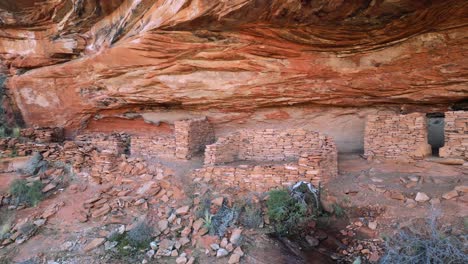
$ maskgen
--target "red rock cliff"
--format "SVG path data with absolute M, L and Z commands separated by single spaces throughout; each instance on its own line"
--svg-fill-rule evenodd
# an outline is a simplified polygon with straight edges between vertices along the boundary
M 300 105 L 364 106 L 385 104 L 448 105 L 468 98 L 467 73 L 468 2 L 463 0 L 359 0 L 353 1 L 333 0 L 104 0 L 4 0 L 0 2 L 0 71 L 9 76 L 6 85 L 16 106 L 21 112 L 27 124 L 50 125 L 62 125 L 73 129 L 86 126 L 104 114 L 121 115 L 126 112 L 136 112 L 146 109 L 170 108 L 197 110 L 214 110 L 224 112 L 247 112 L 266 107 Z

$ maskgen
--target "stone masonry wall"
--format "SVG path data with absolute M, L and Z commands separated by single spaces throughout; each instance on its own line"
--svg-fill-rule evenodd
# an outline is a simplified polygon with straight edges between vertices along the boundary
M 444 147 L 441 148 L 439 153 L 441 157 L 446 157 L 463 158 L 468 161 L 468 111 L 453 111 L 451 112 L 445 112 L 445 126 L 444 130 L 445 142 Z
M 27 138 L 35 142 L 42 143 L 59 142 L 63 142 L 64 140 L 64 129 L 59 127 L 45 127 L 39 128 L 35 127 L 37 128 L 30 128 L 22 129 L 20 132 L 20 136 L 26 138 Z
M 284 131 L 280 131 L 272 129 L 266 129 L 261 131 L 247 130 L 241 131 L 238 159 L 243 160 L 261 161 L 265 160 L 270 161 L 278 161 L 297 160 L 303 152 L 313 149 L 320 149 L 320 140 L 324 140 L 325 136 L 320 137 L 319 133 L 300 129 L 289 129 Z
M 176 157 L 183 159 L 189 159 L 196 154 L 204 151 L 206 145 L 211 144 L 215 141 L 214 130 L 212 126 L 206 118 L 193 119 L 178 121 L 175 122 L 176 151 Z
M 221 138 L 214 144 L 207 146 L 205 153 L 205 167 L 195 171 L 193 176 L 201 180 L 210 181 L 220 184 L 261 192 L 280 186 L 288 186 L 299 181 L 311 182 L 316 186 L 320 183 L 325 183 L 331 178 L 337 176 L 337 152 L 335 143 L 331 138 L 312 132 L 300 129 L 292 129 L 281 131 L 268 129 L 257 131 L 239 131 L 227 137 Z M 237 162 L 231 165 L 225 163 Z M 268 149 L 273 149 L 269 154 Z M 259 145 L 253 147 L 250 145 Z
M 236 132 L 226 137 L 222 137 L 217 140 L 216 143 L 206 146 L 205 152 L 204 163 L 206 165 L 215 165 L 227 163 L 236 161 L 238 159 L 238 155 L 240 143 L 240 138 L 241 134 L 240 132 Z
M 323 147 L 325 137 L 316 132 L 299 129 L 290 129 L 282 131 L 271 129 L 263 130 L 241 130 L 227 137 L 221 138 L 214 144 L 207 146 L 207 151 L 205 151 L 205 164 L 209 164 L 214 165 L 226 163 L 238 160 L 263 161 L 282 161 L 297 160 L 303 152 L 313 149 L 319 149 Z
M 196 119 L 192 119 L 179 121 L 174 122 L 174 134 L 166 135 L 132 136 L 131 141 L 130 151 L 132 155 L 142 156 L 147 158 L 160 156 L 165 157 L 176 157 L 182 159 L 190 159 L 192 156 L 204 151 L 206 145 L 213 143 L 215 139 L 213 127 L 206 118 L 200 118 Z
M 367 119 L 364 142 L 365 154 L 368 158 L 379 157 L 377 158 L 396 159 L 401 158 L 414 160 L 421 159 L 431 154 L 431 147 L 428 143 L 427 134 L 427 122 L 425 114 L 421 113 L 414 113 L 406 115 L 394 115 L 390 114 L 380 115 L 369 115 Z
M 160 156 L 167 157 L 175 157 L 175 145 L 176 147 L 175 138 L 173 135 L 157 136 L 131 136 L 131 144 L 130 151 L 132 155 L 141 156 L 148 158 Z
M 129 143 L 129 136 L 124 133 L 114 133 L 110 134 L 100 133 L 90 133 L 86 134 L 80 135 L 76 137 L 75 141 L 80 142 L 86 142 L 90 144 L 95 147 L 99 151 L 109 151 L 109 152 L 117 155 L 119 154 L 123 154 L 127 151 Z

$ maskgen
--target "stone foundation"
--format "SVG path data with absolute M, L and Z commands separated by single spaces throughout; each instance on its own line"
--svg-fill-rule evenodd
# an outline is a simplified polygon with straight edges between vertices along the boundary
M 364 138 L 364 153 L 366 157 L 371 158 L 375 157 L 389 159 L 397 159 L 401 158 L 414 160 L 421 159 L 431 154 L 431 147 L 428 143 L 426 116 L 422 113 L 413 113 L 406 115 L 395 115 L 391 114 L 375 115 L 368 115 L 367 120 Z
M 299 181 L 308 181 L 317 186 L 320 182 L 326 182 L 329 178 L 337 176 L 337 150 L 333 140 L 316 132 L 307 131 L 302 129 L 291 129 L 282 131 L 270 129 L 256 131 L 252 130 L 241 130 L 227 137 L 221 138 L 214 144 L 208 145 L 205 151 L 205 167 L 195 171 L 194 177 L 209 180 L 230 186 L 238 186 L 253 191 L 263 192 L 275 187 L 291 185 Z
M 444 130 L 445 142 L 444 147 L 440 148 L 439 156 L 443 157 L 458 158 L 463 158 L 468 161 L 468 112 L 464 111 L 454 111 L 450 112 L 445 112 L 445 126 Z

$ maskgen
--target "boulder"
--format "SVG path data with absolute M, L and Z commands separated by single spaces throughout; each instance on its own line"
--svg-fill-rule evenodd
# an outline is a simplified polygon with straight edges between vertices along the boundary
M 426 202 L 430 200 L 430 197 L 426 194 L 422 192 L 418 192 L 416 195 L 415 199 L 414 200 L 418 202 Z
M 227 256 L 229 253 L 226 249 L 220 248 L 217 251 L 216 256 L 217 258 L 221 258 Z
M 105 243 L 106 239 L 104 238 L 95 238 L 82 249 L 86 252 L 87 252 L 91 251 Z
M 450 200 L 451 199 L 459 196 L 457 190 L 453 190 L 451 191 L 450 191 L 446 193 L 443 194 L 442 197 L 443 198 L 447 200 Z

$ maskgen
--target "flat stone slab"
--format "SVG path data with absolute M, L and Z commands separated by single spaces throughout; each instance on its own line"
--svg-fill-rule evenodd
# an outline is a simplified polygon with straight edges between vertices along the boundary
M 23 168 L 26 164 L 27 162 L 30 158 L 30 156 L 24 156 L 20 157 L 16 157 L 0 158 L 0 173 L 4 173 L 15 172 L 19 169 Z

